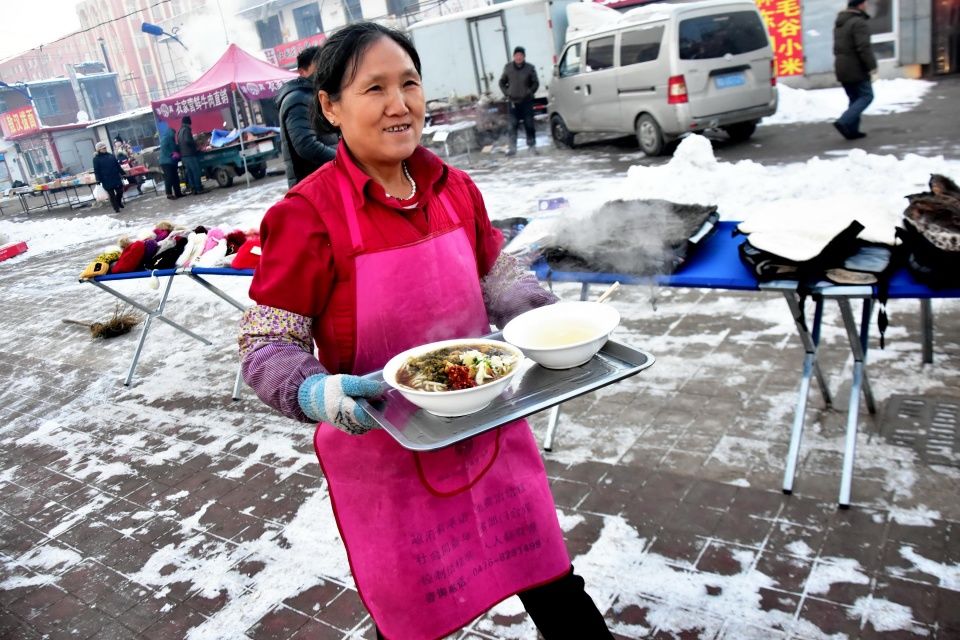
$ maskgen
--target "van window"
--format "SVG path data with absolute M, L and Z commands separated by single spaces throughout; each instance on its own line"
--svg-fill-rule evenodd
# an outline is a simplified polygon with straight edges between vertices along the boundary
M 663 25 L 658 27 L 625 31 L 621 34 L 620 57 L 620 65 L 623 66 L 656 60 L 659 55 L 660 45 L 664 30 Z
M 588 41 L 586 47 L 586 71 L 596 71 L 613 67 L 614 49 L 614 35 L 608 36 Z
M 718 58 L 728 54 L 737 55 L 767 47 L 769 43 L 767 32 L 757 12 L 747 11 L 737 11 L 681 20 L 679 27 L 679 57 L 686 60 Z
M 576 43 L 567 48 L 559 65 L 559 77 L 565 77 L 581 72 L 581 43 Z

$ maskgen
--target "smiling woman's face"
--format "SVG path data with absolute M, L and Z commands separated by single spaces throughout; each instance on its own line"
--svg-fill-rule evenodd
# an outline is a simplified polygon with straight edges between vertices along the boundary
M 319 92 L 325 117 L 339 127 L 343 140 L 360 165 L 373 165 L 383 167 L 399 163 L 411 155 L 419 143 L 424 122 L 425 102 L 419 75 L 410 56 L 396 43 L 388 37 L 382 37 L 371 45 L 362 55 L 352 81 L 342 89 L 338 102 L 331 102 L 326 92 Z

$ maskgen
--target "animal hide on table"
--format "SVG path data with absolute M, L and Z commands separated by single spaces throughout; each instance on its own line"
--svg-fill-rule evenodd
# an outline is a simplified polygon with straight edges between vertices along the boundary
M 618 273 L 646 276 L 672 273 L 686 258 L 693 248 L 707 236 L 718 220 L 717 207 L 692 204 L 682 204 L 656 199 L 610 200 L 588 215 L 571 218 L 562 218 L 556 222 L 552 238 L 543 251 L 544 258 L 552 268 L 564 271 L 588 271 Z

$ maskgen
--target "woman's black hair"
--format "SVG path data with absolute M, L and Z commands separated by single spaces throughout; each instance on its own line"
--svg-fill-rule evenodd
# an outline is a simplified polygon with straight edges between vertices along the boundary
M 410 57 L 418 74 L 421 74 L 421 64 L 419 56 L 412 42 L 400 32 L 373 22 L 357 22 L 349 25 L 337 31 L 324 43 L 316 59 L 317 67 L 314 77 L 314 99 L 315 127 L 318 133 L 323 134 L 338 132 L 338 127 L 334 127 L 323 114 L 319 99 L 319 91 L 325 91 L 333 102 L 339 100 L 342 88 L 352 82 L 359 66 L 360 60 L 369 47 L 383 37 L 389 38 L 398 44 Z

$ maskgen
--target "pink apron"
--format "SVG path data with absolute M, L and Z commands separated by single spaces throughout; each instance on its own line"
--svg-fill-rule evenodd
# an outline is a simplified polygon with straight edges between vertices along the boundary
M 518 592 L 557 579 L 571 568 L 539 450 L 526 421 L 520 420 L 438 451 L 417 453 L 405 450 L 382 429 L 352 437 L 323 422 L 316 429 L 314 442 L 360 596 L 382 633 L 390 640 L 430 640 L 449 635 L 502 600 Z M 354 374 L 380 369 L 391 356 L 410 347 L 442 339 L 484 335 L 489 329 L 473 252 L 456 211 L 444 194 L 440 199 L 457 227 L 411 244 L 380 251 L 364 252 L 352 188 L 347 179 L 337 174 L 354 251 L 356 266 L 357 330 Z

